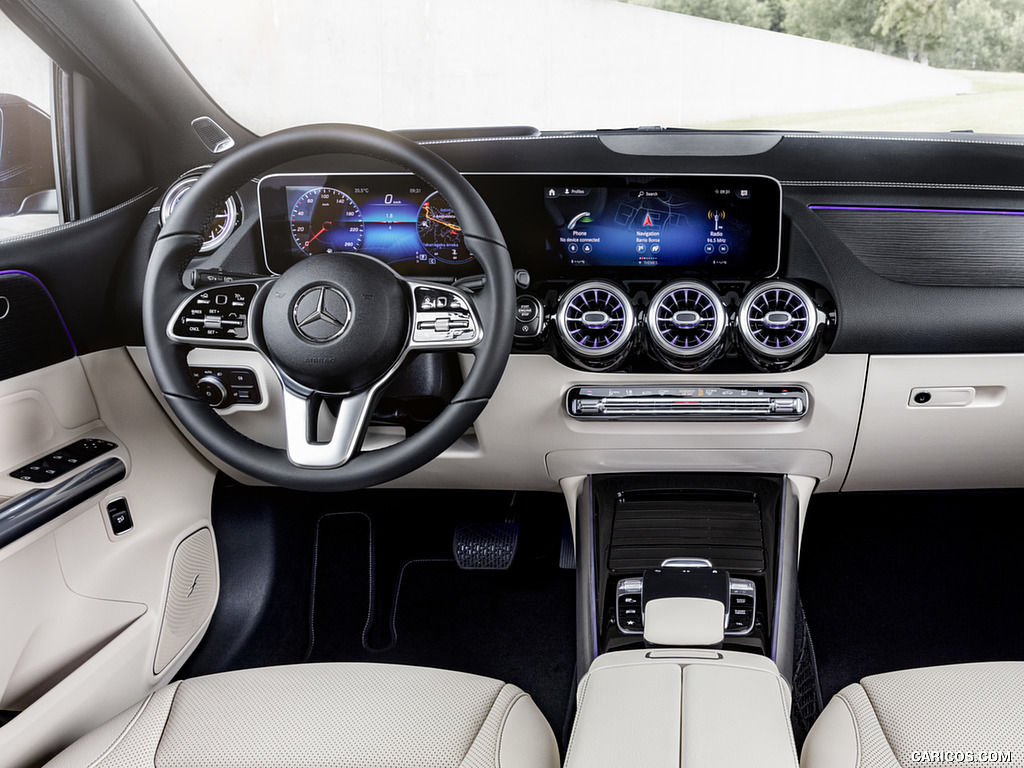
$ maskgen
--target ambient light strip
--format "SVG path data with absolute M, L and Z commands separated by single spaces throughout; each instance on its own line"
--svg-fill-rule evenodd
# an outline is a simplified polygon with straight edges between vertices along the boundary
M 921 208 L 893 207 L 851 206 L 827 205 L 809 205 L 808 210 L 814 210 L 863 212 L 925 213 L 960 214 L 989 215 L 1016 216 L 1024 216 L 1024 211 L 1011 211 L 964 209 Z

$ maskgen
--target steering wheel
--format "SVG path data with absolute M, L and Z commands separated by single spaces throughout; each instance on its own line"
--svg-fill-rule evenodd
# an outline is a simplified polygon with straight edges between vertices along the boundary
M 334 124 L 293 128 L 265 136 L 231 154 L 204 173 L 168 219 L 153 248 L 145 280 L 143 310 L 145 342 L 155 378 L 173 413 L 200 444 L 225 463 L 260 481 L 299 490 L 344 491 L 376 485 L 407 474 L 440 454 L 470 427 L 497 386 L 511 350 L 516 288 L 509 254 L 493 216 L 474 188 L 447 162 L 418 144 L 390 133 L 361 126 Z M 384 263 L 359 253 L 323 254 L 302 260 L 280 275 L 190 291 L 183 283 L 184 269 L 199 252 L 205 228 L 220 203 L 246 182 L 289 160 L 323 154 L 361 155 L 383 160 L 412 172 L 439 191 L 457 213 L 465 243 L 485 273 L 484 287 L 472 294 L 453 286 L 403 278 Z M 285 450 L 258 443 L 234 430 L 200 397 L 185 360 L 191 348 L 252 349 L 263 355 L 280 380 L 284 401 Z M 371 451 L 360 450 L 377 398 L 410 352 L 448 350 L 468 352 L 474 356 L 472 367 L 454 398 L 430 424 L 399 443 Z

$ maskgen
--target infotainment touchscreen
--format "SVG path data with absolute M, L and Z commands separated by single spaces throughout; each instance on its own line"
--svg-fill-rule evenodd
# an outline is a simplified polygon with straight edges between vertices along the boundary
M 770 275 L 778 269 L 780 201 L 778 182 L 762 177 L 678 177 L 653 183 L 608 185 L 586 183 L 585 177 L 569 185 L 548 184 L 543 190 L 545 206 L 558 231 L 557 249 L 564 265 L 575 268 L 600 267 L 604 268 L 663 267 L 710 275 Z

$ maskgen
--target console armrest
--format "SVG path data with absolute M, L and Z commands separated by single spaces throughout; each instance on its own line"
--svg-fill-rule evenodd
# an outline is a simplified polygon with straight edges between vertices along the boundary
M 623 765 L 640 765 L 651 768 L 794 768 L 798 763 L 789 717 L 790 691 L 770 660 L 741 653 L 683 649 L 613 653 L 598 658 L 580 685 L 576 720 L 564 768 L 619 768 Z

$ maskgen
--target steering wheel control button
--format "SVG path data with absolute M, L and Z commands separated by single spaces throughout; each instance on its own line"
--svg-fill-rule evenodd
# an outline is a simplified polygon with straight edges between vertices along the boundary
M 126 499 L 122 497 L 111 501 L 107 504 L 106 509 L 107 514 L 110 521 L 112 533 L 116 536 L 120 536 L 130 531 L 133 527 L 133 522 L 128 504 Z
M 259 286 L 253 283 L 243 284 L 231 284 L 208 288 L 193 295 L 179 311 L 172 329 L 172 335 L 178 338 L 188 340 L 242 341 L 248 339 L 248 312 Z
M 516 310 L 516 320 L 514 332 L 515 338 L 520 339 L 533 338 L 539 336 L 542 330 L 543 316 L 542 306 L 537 298 L 529 295 L 518 296 Z
M 223 408 L 235 405 L 259 405 L 263 401 L 255 372 L 247 368 L 191 367 L 190 371 L 196 384 L 196 388 L 203 401 L 215 408 Z
M 415 324 L 413 332 L 413 344 L 442 345 L 448 343 L 457 343 L 462 346 L 477 339 L 477 324 L 466 300 L 455 291 L 441 287 L 417 285 L 414 288 L 414 299 L 416 307 Z
M 9 473 L 11 477 L 28 482 L 45 483 L 60 477 L 98 456 L 113 450 L 117 444 L 104 440 L 91 438 L 77 441 L 53 453 Z

